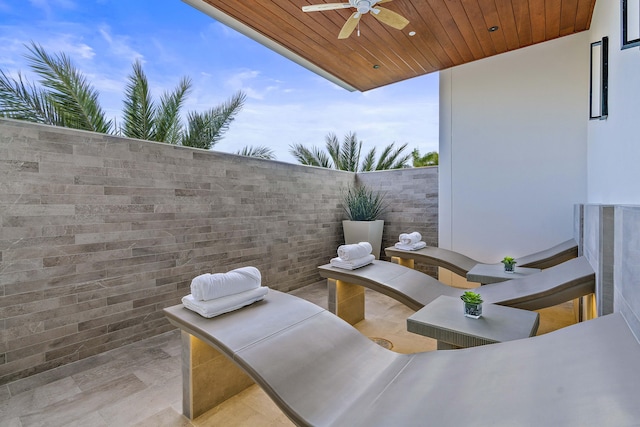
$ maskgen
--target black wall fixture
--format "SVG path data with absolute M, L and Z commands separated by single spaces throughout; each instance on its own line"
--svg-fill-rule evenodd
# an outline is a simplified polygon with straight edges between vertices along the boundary
M 607 118 L 608 114 L 608 37 L 605 36 L 599 41 L 591 43 L 590 62 L 590 95 L 589 118 L 602 120 Z
M 622 21 L 621 25 L 622 31 L 622 49 L 628 49 L 636 46 L 640 46 L 640 0 L 621 0 L 621 13 Z

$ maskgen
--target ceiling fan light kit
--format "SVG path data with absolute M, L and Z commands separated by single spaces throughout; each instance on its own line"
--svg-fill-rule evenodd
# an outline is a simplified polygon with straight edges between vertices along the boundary
M 303 12 L 310 12 L 332 10 L 338 9 L 355 8 L 356 10 L 345 23 L 338 36 L 339 39 L 345 39 L 349 37 L 358 26 L 361 17 L 370 12 L 372 16 L 381 22 L 395 29 L 402 30 L 409 22 L 406 18 L 396 12 L 382 7 L 376 6 L 376 4 L 389 2 L 393 0 L 349 0 L 349 3 L 329 3 L 314 5 L 302 6 Z

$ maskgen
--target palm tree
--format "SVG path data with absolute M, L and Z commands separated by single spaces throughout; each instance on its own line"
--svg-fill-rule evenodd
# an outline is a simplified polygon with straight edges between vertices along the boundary
M 302 164 L 355 172 L 395 169 L 407 167 L 406 163 L 411 156 L 402 154 L 408 144 L 395 148 L 395 142 L 385 148 L 376 162 L 376 147 L 372 148 L 364 157 L 360 164 L 363 141 L 358 141 L 355 131 L 346 135 L 341 143 L 333 132 L 325 136 L 325 144 L 326 152 L 316 147 L 308 148 L 301 144 L 293 144 L 290 148 L 290 153 Z
M 439 164 L 439 156 L 438 152 L 434 151 L 433 152 L 429 152 L 423 156 L 420 156 L 419 150 L 417 148 L 412 151 L 413 167 L 433 166 Z
M 135 62 L 125 92 L 122 126 L 116 128 L 113 121 L 107 120 L 98 100 L 98 93 L 72 64 L 66 54 L 50 55 L 39 45 L 32 43 L 27 58 L 33 71 L 41 77 L 41 87 L 26 82 L 20 73 L 17 78 L 11 78 L 0 69 L 0 116 L 29 121 L 111 134 L 119 134 L 127 137 L 207 149 L 218 143 L 242 107 L 247 96 L 240 90 L 226 102 L 205 112 L 190 112 L 186 115 L 186 127 L 180 117 L 180 111 L 186 97 L 191 91 L 191 80 L 185 77 L 172 92 L 165 93 L 157 105 L 153 100 L 150 93 L 148 81 L 139 62 Z
M 75 68 L 66 54 L 50 55 L 40 46 L 33 43 L 28 49 L 30 53 L 26 57 L 32 70 L 41 76 L 42 88 L 26 82 L 20 73 L 17 79 L 11 78 L 0 70 L 0 116 L 40 123 L 86 130 L 104 133 L 113 133 L 113 121 L 107 120 L 104 111 L 99 105 L 98 93 Z
M 163 142 L 205 149 L 209 149 L 218 143 L 243 105 L 246 98 L 245 94 L 240 91 L 233 95 L 231 99 L 224 103 L 205 112 L 188 112 L 187 117 L 187 125 L 184 129 L 180 120 L 180 110 L 186 97 L 191 91 L 191 80 L 187 78 L 182 79 L 175 90 L 162 96 L 158 106 L 151 97 L 147 78 L 142 69 L 140 62 L 136 61 L 133 65 L 133 71 L 129 78 L 129 82 L 126 88 L 123 115 L 123 125 L 120 130 L 123 135 L 127 137 Z

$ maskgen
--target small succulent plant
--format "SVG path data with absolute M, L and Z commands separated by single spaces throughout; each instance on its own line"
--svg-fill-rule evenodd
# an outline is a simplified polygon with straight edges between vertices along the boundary
M 461 298 L 463 302 L 470 304 L 480 304 L 483 302 L 482 298 L 480 294 L 472 291 L 467 291 L 459 298 Z
M 509 256 L 505 256 L 501 262 L 506 265 L 512 265 L 516 264 L 516 262 L 514 258 Z

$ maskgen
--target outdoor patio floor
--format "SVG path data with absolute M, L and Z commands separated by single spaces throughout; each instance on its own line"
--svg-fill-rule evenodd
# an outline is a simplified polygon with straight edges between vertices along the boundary
M 293 425 L 259 387 L 254 385 L 205 414 L 192 421 L 182 416 L 181 359 L 180 336 L 177 330 L 5 385 L 0 386 L 0 426 L 22 427 L 31 426 L 189 426 L 289 426 Z M 406 331 L 406 319 L 413 311 L 386 296 L 367 290 L 366 297 L 366 319 L 355 326 L 365 335 L 391 341 L 394 351 L 405 353 L 436 350 L 436 341 Z M 540 334 L 574 323 L 572 304 L 568 303 L 541 311 Z M 292 293 L 326 308 L 327 300 L 326 281 L 297 290 Z

